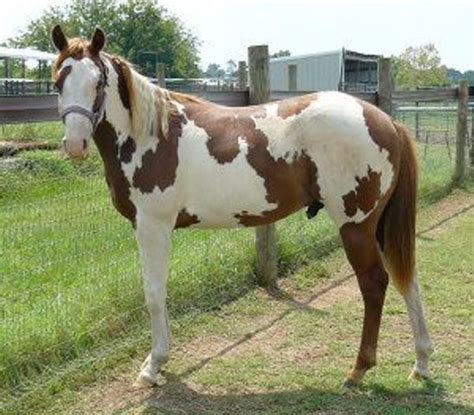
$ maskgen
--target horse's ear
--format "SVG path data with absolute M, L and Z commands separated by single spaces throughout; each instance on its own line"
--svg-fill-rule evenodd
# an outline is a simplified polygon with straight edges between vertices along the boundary
M 92 54 L 96 54 L 100 52 L 103 48 L 105 44 L 106 39 L 105 34 L 100 28 L 96 28 L 96 29 L 92 38 L 90 47 L 90 51 Z
M 68 41 L 61 28 L 60 25 L 56 25 L 53 29 L 51 34 L 52 40 L 54 44 L 58 51 L 62 51 L 67 47 L 68 43 Z

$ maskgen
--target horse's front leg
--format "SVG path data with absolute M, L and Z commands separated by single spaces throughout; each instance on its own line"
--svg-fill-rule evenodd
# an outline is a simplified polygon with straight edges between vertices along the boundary
M 171 339 L 166 304 L 167 282 L 171 241 L 171 235 L 174 221 L 160 221 L 138 214 L 137 219 L 136 235 L 138 242 L 143 272 L 145 296 L 151 319 L 152 341 L 152 348 L 151 352 L 145 361 L 136 383 L 139 386 L 153 386 L 156 382 L 156 377 L 161 365 L 167 361 Z

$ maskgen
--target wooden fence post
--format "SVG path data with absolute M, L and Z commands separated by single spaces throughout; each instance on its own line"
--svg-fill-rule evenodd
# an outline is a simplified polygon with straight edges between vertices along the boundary
M 390 58 L 386 58 L 380 57 L 378 63 L 378 84 L 377 99 L 378 107 L 392 117 L 394 109 L 392 101 L 393 85 L 393 79 L 391 67 L 391 62 Z
M 258 285 L 273 289 L 277 284 L 277 256 L 276 229 L 274 224 L 256 227 L 256 240 L 257 258 L 256 271 Z M 269 64 L 268 45 L 260 45 L 248 47 L 248 65 L 249 87 L 249 100 L 250 104 L 261 104 L 269 101 L 270 97 Z
M 470 162 L 471 168 L 474 168 L 474 108 L 472 108 L 471 113 L 471 144 L 469 156 L 470 158 Z
M 157 83 L 159 87 L 165 88 L 166 85 L 165 80 L 165 64 L 163 63 L 157 63 L 156 69 L 157 71 Z
M 247 66 L 246 61 L 239 61 L 238 64 L 238 89 L 242 91 L 247 89 Z
M 419 107 L 419 101 L 416 101 L 415 105 L 417 108 L 415 114 L 415 136 L 418 141 L 420 137 L 420 115 L 418 107 Z
M 458 185 L 462 180 L 465 168 L 465 150 L 468 134 L 468 127 L 467 123 L 468 115 L 468 100 L 469 96 L 468 89 L 468 84 L 467 80 L 461 80 L 458 89 L 458 98 L 457 121 L 456 148 L 456 155 L 455 168 L 452 180 L 454 185 Z

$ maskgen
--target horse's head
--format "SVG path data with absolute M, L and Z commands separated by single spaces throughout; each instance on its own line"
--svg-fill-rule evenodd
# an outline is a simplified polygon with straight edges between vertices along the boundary
M 63 140 L 63 148 L 69 156 L 75 158 L 87 158 L 89 144 L 94 131 L 104 114 L 105 98 L 105 89 L 107 82 L 107 69 L 99 54 L 105 43 L 105 36 L 102 30 L 97 29 L 90 41 L 78 38 L 67 39 L 59 25 L 52 30 L 52 41 L 60 53 L 58 58 L 53 67 L 53 78 L 59 94 L 58 101 L 60 114 L 65 126 L 65 136 Z

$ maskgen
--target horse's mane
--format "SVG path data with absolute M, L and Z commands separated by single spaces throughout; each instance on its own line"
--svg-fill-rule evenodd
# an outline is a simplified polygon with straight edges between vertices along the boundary
M 135 71 L 132 64 L 120 56 L 101 52 L 101 55 L 109 59 L 118 73 L 119 78 L 123 79 L 121 87 L 126 88 L 126 95 L 129 100 L 132 129 L 133 136 L 138 142 L 152 135 L 167 138 L 169 118 L 179 112 L 175 103 L 182 104 L 203 102 L 199 98 L 186 94 L 170 91 L 151 84 L 147 78 Z M 73 38 L 68 41 L 68 46 L 59 55 L 52 68 L 52 74 L 55 79 L 63 62 L 68 58 L 81 59 L 90 55 L 89 48 L 90 42 L 81 38 Z

